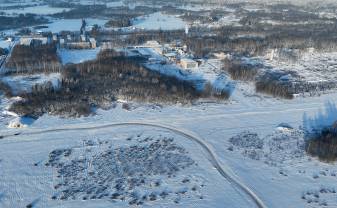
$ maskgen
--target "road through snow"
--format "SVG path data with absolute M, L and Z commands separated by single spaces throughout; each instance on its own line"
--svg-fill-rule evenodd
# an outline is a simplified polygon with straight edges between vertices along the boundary
M 212 147 L 203 139 L 194 133 L 180 128 L 166 125 L 149 123 L 145 122 L 127 122 L 123 123 L 114 123 L 102 125 L 90 126 L 82 126 L 62 128 L 49 129 L 37 131 L 33 131 L 2 136 L 3 139 L 15 137 L 21 135 L 26 135 L 26 136 L 43 134 L 48 133 L 54 133 L 66 131 L 83 130 L 93 130 L 109 128 L 121 126 L 145 126 L 159 128 L 171 131 L 177 134 L 187 138 L 199 144 L 207 153 L 210 161 L 214 167 L 221 175 L 223 177 L 231 183 L 237 190 L 242 192 L 246 195 L 250 197 L 251 200 L 255 203 L 258 208 L 266 208 L 266 206 L 263 202 L 249 187 L 242 183 L 238 177 L 233 172 L 229 167 L 227 167 L 220 163 L 218 158 Z M 34 139 L 28 141 L 36 141 L 35 139 Z M 21 142 L 27 141 L 26 140 Z

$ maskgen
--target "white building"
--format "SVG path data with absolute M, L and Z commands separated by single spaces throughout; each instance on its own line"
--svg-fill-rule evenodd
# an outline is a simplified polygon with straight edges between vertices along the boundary
M 52 38 L 54 42 L 55 40 L 55 42 L 58 41 L 58 36 L 55 34 L 54 33 Z
M 85 35 L 81 35 L 80 38 L 82 42 L 86 42 L 86 36 Z
M 96 38 L 90 38 L 89 41 L 91 45 L 91 48 L 96 48 L 97 47 L 97 43 L 95 39 Z
M 31 46 L 31 45 L 34 41 L 38 41 L 43 45 L 45 45 L 49 43 L 49 41 L 48 37 L 38 36 L 24 36 L 22 37 L 21 37 L 19 42 L 21 46 L 22 45 Z
M 181 67 L 184 69 L 189 69 L 193 70 L 198 69 L 199 65 L 198 67 L 198 62 L 195 61 L 191 59 L 181 59 L 180 62 Z
M 189 33 L 189 25 L 186 25 L 185 28 L 185 34 L 188 35 Z

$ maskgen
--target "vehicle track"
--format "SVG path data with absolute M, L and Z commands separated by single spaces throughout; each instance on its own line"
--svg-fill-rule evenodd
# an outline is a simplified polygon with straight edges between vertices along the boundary
M 16 137 L 22 135 L 28 136 L 49 133 L 54 133 L 66 131 L 83 130 L 95 130 L 115 127 L 122 126 L 143 126 L 159 128 L 171 131 L 186 138 L 195 142 L 201 146 L 205 150 L 209 157 L 210 161 L 214 167 L 221 175 L 223 177 L 235 187 L 239 191 L 250 197 L 250 198 L 255 204 L 259 208 L 265 208 L 267 207 L 259 197 L 247 186 L 233 173 L 229 167 L 224 167 L 220 162 L 216 154 L 210 145 L 203 139 L 194 133 L 180 128 L 167 125 L 157 124 L 145 122 L 126 122 L 122 123 L 114 123 L 102 125 L 90 126 L 83 126 L 63 128 L 48 129 L 44 130 L 27 132 L 20 133 L 16 133 L 11 135 L 6 135 L 2 136 L 3 139 L 7 138 Z

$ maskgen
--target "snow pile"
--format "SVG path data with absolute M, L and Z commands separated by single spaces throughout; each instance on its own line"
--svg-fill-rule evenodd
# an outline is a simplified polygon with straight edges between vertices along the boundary
M 27 117 L 19 117 L 9 122 L 8 128 L 26 128 L 34 122 L 34 119 Z

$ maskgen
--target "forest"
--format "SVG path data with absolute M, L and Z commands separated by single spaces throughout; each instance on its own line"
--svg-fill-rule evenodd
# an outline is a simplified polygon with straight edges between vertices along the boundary
M 191 81 L 184 81 L 177 78 L 163 75 L 145 68 L 142 66 L 143 58 L 131 57 L 127 57 L 120 53 L 113 50 L 101 51 L 96 60 L 74 65 L 67 65 L 62 72 L 62 87 L 56 91 L 51 84 L 40 86 L 34 86 L 32 92 L 20 95 L 24 99 L 12 105 L 10 110 L 24 116 L 38 117 L 46 113 L 68 116 L 87 116 L 91 114 L 93 107 L 105 108 L 118 99 L 133 101 L 169 104 L 174 104 L 179 103 L 186 104 L 190 104 L 197 99 L 205 97 L 215 97 L 228 98 L 230 95 L 223 92 L 219 95 L 213 93 L 211 89 L 206 87 L 204 91 L 197 90 L 196 84 Z

